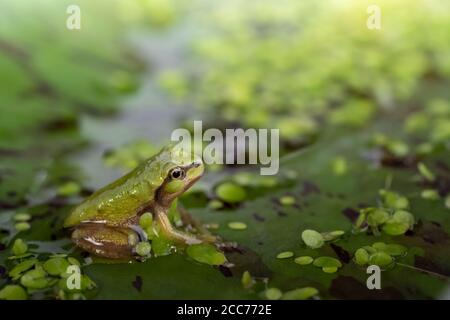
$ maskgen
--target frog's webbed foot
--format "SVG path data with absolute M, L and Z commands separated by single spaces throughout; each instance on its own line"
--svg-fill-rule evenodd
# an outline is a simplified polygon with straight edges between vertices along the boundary
M 210 243 L 214 244 L 219 242 L 222 240 L 217 236 L 213 235 L 198 219 L 196 219 L 185 210 L 183 208 L 179 208 L 180 215 L 184 225 L 189 226 L 193 228 L 197 231 L 197 237 L 204 242 Z
M 192 234 L 180 231 L 174 228 L 173 227 L 169 219 L 165 213 L 159 213 L 154 216 L 157 222 L 160 230 L 163 235 L 169 239 L 173 240 L 173 241 L 183 245 L 188 245 L 201 243 L 209 241 L 203 236 L 196 237 L 194 234 Z M 208 240 L 211 241 L 211 239 Z
M 76 245 L 88 252 L 101 257 L 116 259 L 130 259 L 134 258 L 134 248 L 140 240 L 139 234 L 135 231 L 129 228 L 123 227 L 114 227 L 93 223 L 85 223 L 76 227 L 72 234 L 72 238 Z

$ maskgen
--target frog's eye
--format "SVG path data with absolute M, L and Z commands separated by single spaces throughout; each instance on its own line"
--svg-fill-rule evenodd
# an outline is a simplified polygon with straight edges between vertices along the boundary
M 186 175 L 184 170 L 181 168 L 177 167 L 173 169 L 172 169 L 169 174 L 172 179 L 184 179 L 185 175 Z

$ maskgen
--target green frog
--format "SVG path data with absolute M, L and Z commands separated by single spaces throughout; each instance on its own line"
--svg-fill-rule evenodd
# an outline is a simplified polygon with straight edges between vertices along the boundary
M 147 160 L 129 173 L 92 194 L 74 209 L 64 222 L 64 227 L 73 228 L 72 239 L 76 245 L 89 252 L 98 256 L 115 259 L 122 259 L 137 258 L 134 249 L 138 242 L 147 240 L 145 233 L 139 225 L 140 216 L 146 212 L 151 212 L 160 232 L 165 238 L 177 243 L 185 245 L 196 244 L 205 241 L 211 242 L 211 237 L 200 237 L 174 228 L 167 214 L 174 200 L 181 195 L 203 176 L 204 166 L 200 157 L 191 154 L 176 146 L 172 145 L 162 149 L 161 152 Z

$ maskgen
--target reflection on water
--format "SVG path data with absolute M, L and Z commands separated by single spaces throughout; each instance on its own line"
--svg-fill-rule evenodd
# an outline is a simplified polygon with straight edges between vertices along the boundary
M 139 90 L 133 95 L 123 100 L 120 112 L 116 116 L 108 118 L 98 118 L 91 116 L 82 116 L 81 121 L 81 133 L 90 139 L 90 145 L 74 157 L 74 161 L 83 171 L 86 176 L 86 187 L 96 189 L 119 177 L 122 173 L 117 169 L 105 167 L 101 156 L 106 150 L 115 148 L 137 139 L 148 139 L 151 144 L 164 145 L 168 141 L 173 130 L 179 126 L 180 120 L 193 111 L 189 106 L 176 104 L 167 97 L 158 85 L 156 77 L 157 72 L 170 68 L 178 68 L 183 62 L 184 31 L 174 30 L 169 33 L 160 34 L 144 33 L 136 33 L 130 36 L 130 42 L 135 48 L 139 57 L 147 65 L 141 77 Z

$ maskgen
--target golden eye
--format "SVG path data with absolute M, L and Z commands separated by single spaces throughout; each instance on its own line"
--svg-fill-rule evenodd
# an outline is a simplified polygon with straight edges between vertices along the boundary
M 185 171 L 181 168 L 177 167 L 170 171 L 170 177 L 173 179 L 184 179 L 185 175 Z

